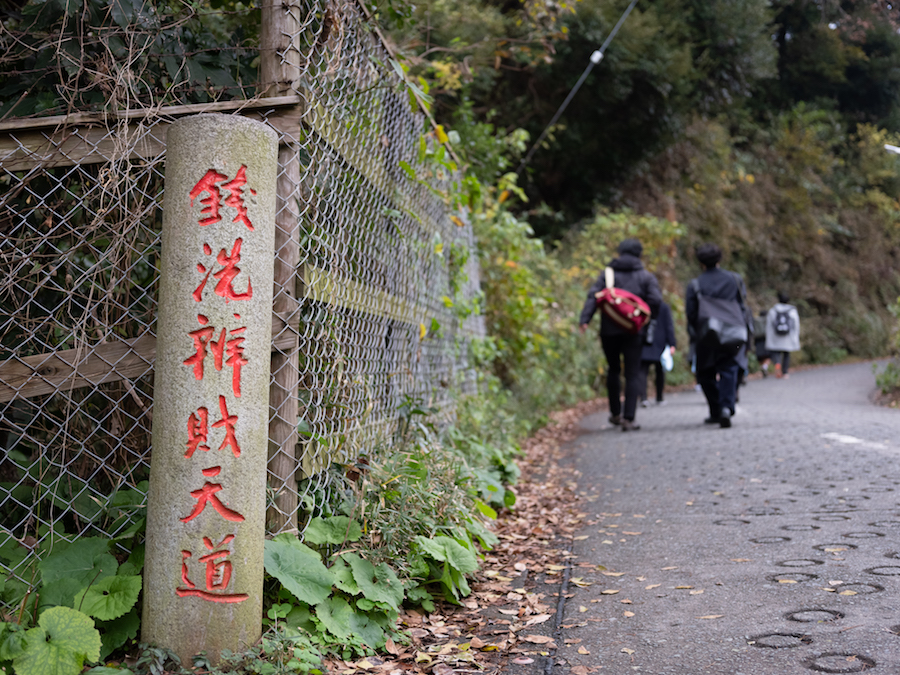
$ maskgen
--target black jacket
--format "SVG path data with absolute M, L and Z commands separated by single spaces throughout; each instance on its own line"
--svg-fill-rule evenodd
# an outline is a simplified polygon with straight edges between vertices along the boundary
M 655 362 L 660 360 L 663 350 L 666 345 L 673 347 L 677 346 L 676 342 L 675 329 L 670 307 L 667 303 L 662 301 L 656 321 L 652 345 L 644 345 L 642 353 L 642 361 Z
M 709 297 L 736 300 L 742 308 L 749 328 L 752 332 L 752 317 L 748 309 L 745 299 L 746 293 L 743 280 L 737 273 L 732 272 L 716 267 L 705 271 L 697 279 L 701 293 Z M 688 333 L 693 343 L 696 339 L 698 328 L 698 300 L 693 281 L 687 287 L 685 306 Z M 705 350 L 697 350 L 698 369 L 704 369 L 711 366 L 716 360 L 716 353 L 709 353 Z M 741 367 L 746 368 L 746 345 L 735 357 Z
M 661 292 L 656 277 L 651 273 L 645 270 L 639 258 L 629 254 L 622 254 L 608 265 L 614 269 L 614 286 L 628 291 L 638 296 L 646 302 L 651 311 L 651 316 L 656 317 L 662 300 Z M 595 294 L 606 288 L 605 273 L 601 272 L 598 278 L 590 288 L 578 322 L 582 325 L 588 324 L 597 309 Z M 628 335 L 627 331 L 605 315 L 601 315 L 600 335 Z

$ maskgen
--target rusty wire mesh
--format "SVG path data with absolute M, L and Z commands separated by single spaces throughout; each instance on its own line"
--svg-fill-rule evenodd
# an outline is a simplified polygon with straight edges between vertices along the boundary
M 395 430 L 399 407 L 408 400 L 451 410 L 455 392 L 472 387 L 473 375 L 467 360 L 468 340 L 484 332 L 477 316 L 462 317 L 453 301 L 476 296 L 478 285 L 472 233 L 445 199 L 454 177 L 450 168 L 422 166 L 420 150 L 436 148 L 423 115 L 416 111 L 388 51 L 355 1 L 305 0 L 285 7 L 295 15 L 293 99 L 248 101 L 223 108 L 271 122 L 281 135 L 277 259 L 285 275 L 276 280 L 272 361 L 272 415 L 270 427 L 270 531 L 302 531 L 305 520 L 328 495 L 332 463 L 347 463 L 386 446 Z M 0 128 L 0 371 L 0 570 L 1 606 L 14 607 L 34 579 L 34 555 L 57 537 L 104 536 L 128 541 L 141 528 L 149 468 L 158 271 L 166 125 L 179 115 L 200 110 L 155 106 L 135 115 L 101 118 L 70 116 L 45 125 L 34 119 L 4 122 Z

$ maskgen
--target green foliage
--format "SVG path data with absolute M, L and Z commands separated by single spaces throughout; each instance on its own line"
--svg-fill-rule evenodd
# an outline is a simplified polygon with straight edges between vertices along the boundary
M 25 632 L 25 644 L 21 653 L 14 657 L 13 664 L 17 675 L 76 675 L 80 672 L 85 661 L 96 661 L 100 659 L 101 638 L 91 619 L 79 611 L 65 607 L 53 607 L 42 613 L 36 626 Z

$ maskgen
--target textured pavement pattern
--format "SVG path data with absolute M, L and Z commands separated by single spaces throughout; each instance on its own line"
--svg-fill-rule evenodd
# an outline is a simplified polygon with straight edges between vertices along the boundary
M 638 408 L 639 432 L 625 433 L 607 424 L 605 412 L 583 419 L 584 434 L 572 444 L 572 461 L 580 474 L 579 490 L 584 496 L 584 525 L 572 544 L 575 558 L 551 672 L 556 673 L 651 673 L 741 675 L 832 673 L 900 673 L 900 412 L 869 403 L 875 381 L 869 363 L 794 372 L 788 380 L 753 380 L 743 390 L 731 430 L 701 423 L 708 410 L 700 392 L 671 394 L 665 407 Z

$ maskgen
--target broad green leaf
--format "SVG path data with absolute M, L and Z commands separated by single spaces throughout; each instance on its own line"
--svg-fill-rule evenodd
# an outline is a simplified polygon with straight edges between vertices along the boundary
M 345 561 L 340 556 L 335 562 L 330 569 L 334 578 L 334 585 L 341 590 L 351 595 L 356 595 L 360 593 L 360 589 L 353 575 L 353 571 Z
M 330 632 L 339 638 L 345 639 L 352 635 L 370 647 L 378 648 L 384 645 L 384 631 L 373 618 L 363 613 L 355 612 L 347 601 L 339 597 L 333 597 L 316 606 L 316 616 L 321 624 Z
M 435 559 L 447 563 L 464 574 L 474 573 L 478 568 L 478 563 L 474 552 L 460 544 L 455 539 L 440 535 L 430 539 L 418 535 L 415 540 L 423 552 Z
M 127 613 L 136 604 L 142 585 L 142 580 L 140 576 L 113 576 L 104 578 L 80 592 L 76 597 L 74 603 L 75 607 L 89 616 L 104 621 L 115 619 Z
M 101 638 L 91 618 L 76 610 L 66 607 L 54 607 L 41 614 L 36 627 L 26 631 L 26 641 L 25 650 L 13 662 L 17 675 L 77 675 L 81 670 L 85 660 L 96 661 L 100 659 Z
M 345 516 L 334 516 L 324 519 L 317 517 L 311 519 L 304 535 L 305 539 L 315 545 L 342 544 L 346 541 L 357 541 L 362 535 L 361 527 L 358 522 Z
M 105 660 L 109 655 L 132 639 L 136 638 L 140 627 L 140 618 L 137 609 L 133 609 L 123 616 L 108 622 L 99 622 L 97 626 L 101 633 L 102 646 L 100 660 Z
M 492 520 L 496 520 L 498 515 L 495 509 L 494 509 L 487 504 L 481 500 L 476 500 L 476 508 L 485 516 Z
M 24 629 L 17 623 L 0 623 L 0 661 L 9 661 L 19 656 L 24 650 L 26 642 L 25 633 Z
M 265 542 L 264 562 L 267 573 L 274 577 L 300 601 L 313 605 L 320 603 L 331 594 L 334 581 L 333 575 L 322 563 L 318 554 L 292 537 L 293 541 L 289 541 L 280 535 L 274 539 Z
M 377 566 L 355 554 L 344 555 L 345 561 L 349 564 L 353 571 L 354 578 L 364 596 L 371 601 L 386 603 L 397 611 L 404 598 L 403 586 L 393 571 L 386 563 L 381 563 Z
M 59 552 L 54 551 L 39 563 L 43 583 L 48 584 L 66 578 L 79 582 L 79 587 L 83 588 L 92 582 L 115 574 L 118 566 L 116 559 L 109 552 L 109 541 L 103 538 L 89 537 L 77 540 Z
M 301 630 L 307 633 L 315 633 L 315 626 L 312 621 L 311 617 L 311 613 L 308 607 L 304 605 L 302 606 L 295 606 L 284 619 L 284 623 L 289 627 Z
M 50 583 L 44 584 L 41 588 L 39 600 L 39 609 L 41 610 L 56 606 L 63 606 L 76 608 L 74 601 L 77 594 L 84 589 L 85 585 L 80 579 L 70 578 L 62 578 Z

